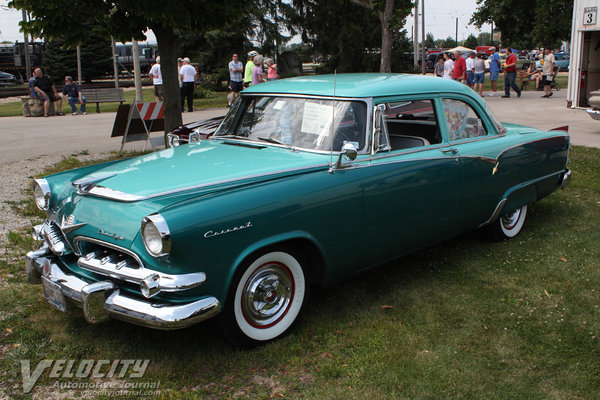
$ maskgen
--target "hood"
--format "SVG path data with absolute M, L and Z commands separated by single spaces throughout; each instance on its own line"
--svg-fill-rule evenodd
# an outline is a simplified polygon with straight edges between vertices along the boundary
M 327 167 L 330 159 L 328 155 L 291 150 L 284 147 L 260 143 L 229 140 L 207 140 L 163 150 L 108 166 L 78 179 L 74 184 L 80 184 L 81 190 L 95 196 L 130 202 L 191 190 L 215 190 L 296 173 L 316 168 L 321 169 Z

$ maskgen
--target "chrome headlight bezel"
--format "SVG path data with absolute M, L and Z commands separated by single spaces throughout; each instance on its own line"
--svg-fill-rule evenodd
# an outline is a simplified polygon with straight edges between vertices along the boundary
M 34 196 L 34 200 L 38 208 L 43 211 L 48 211 L 50 207 L 51 192 L 50 187 L 47 181 L 43 177 L 38 179 L 34 179 L 33 192 Z
M 168 255 L 171 249 L 171 236 L 169 228 L 164 218 L 160 214 L 156 213 L 147 216 L 143 218 L 141 226 L 141 237 L 147 252 L 154 257 L 160 257 Z

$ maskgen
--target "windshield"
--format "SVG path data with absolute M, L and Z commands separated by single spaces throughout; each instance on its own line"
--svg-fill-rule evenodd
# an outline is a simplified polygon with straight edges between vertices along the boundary
M 262 96 L 247 96 L 240 99 L 225 119 L 215 134 L 215 138 L 222 136 L 234 136 L 255 141 L 268 142 L 286 145 L 296 148 L 324 151 L 340 151 L 344 143 L 353 143 L 357 150 L 365 148 L 366 103 L 358 101 Z

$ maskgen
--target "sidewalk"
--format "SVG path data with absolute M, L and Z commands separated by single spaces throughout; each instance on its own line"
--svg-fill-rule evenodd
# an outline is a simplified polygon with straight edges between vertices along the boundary
M 46 155 L 60 154 L 66 156 L 86 150 L 92 153 L 119 151 L 122 137 L 110 138 L 116 112 L 98 113 L 91 112 L 87 115 L 80 115 L 74 116 L 70 114 L 60 117 L 56 116 L 45 118 L 4 117 L 0 119 L 0 162 L 4 163 Z M 216 116 L 223 115 L 227 112 L 227 108 L 214 108 L 182 114 L 184 123 L 211 118 Z M 125 150 L 142 150 L 144 146 L 144 141 L 126 143 Z M 153 132 L 152 137 L 159 134 L 159 132 Z
M 489 106 L 501 121 L 510 122 L 546 130 L 561 126 L 568 125 L 572 144 L 577 145 L 600 148 L 600 121 L 593 120 L 583 109 L 570 109 L 566 107 L 566 87 L 554 92 L 551 98 L 539 98 L 545 93 L 541 91 L 524 91 L 519 99 L 513 90 L 510 98 L 500 98 L 505 93 L 499 91 L 497 97 L 489 97 L 484 91 L 484 97 Z

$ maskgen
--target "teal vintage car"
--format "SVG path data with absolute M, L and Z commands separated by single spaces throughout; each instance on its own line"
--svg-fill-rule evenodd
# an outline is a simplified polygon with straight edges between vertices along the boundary
M 211 138 L 122 161 L 95 165 L 51 175 L 35 181 L 34 194 L 38 207 L 47 212 L 47 221 L 34 228 L 34 237 L 42 242 L 39 248 L 26 255 L 26 272 L 31 283 L 43 283 L 46 299 L 63 312 L 74 306 L 82 307 L 86 320 L 93 323 L 113 318 L 158 329 L 179 329 L 218 315 L 229 339 L 241 345 L 256 345 L 277 338 L 289 330 L 305 305 L 311 284 L 327 285 L 366 271 L 409 252 L 483 227 L 499 240 L 519 234 L 525 220 L 528 205 L 569 184 L 569 135 L 563 131 L 546 131 L 500 122 L 477 94 L 464 85 L 450 80 L 403 74 L 343 74 L 300 77 L 255 85 L 244 91 Z

